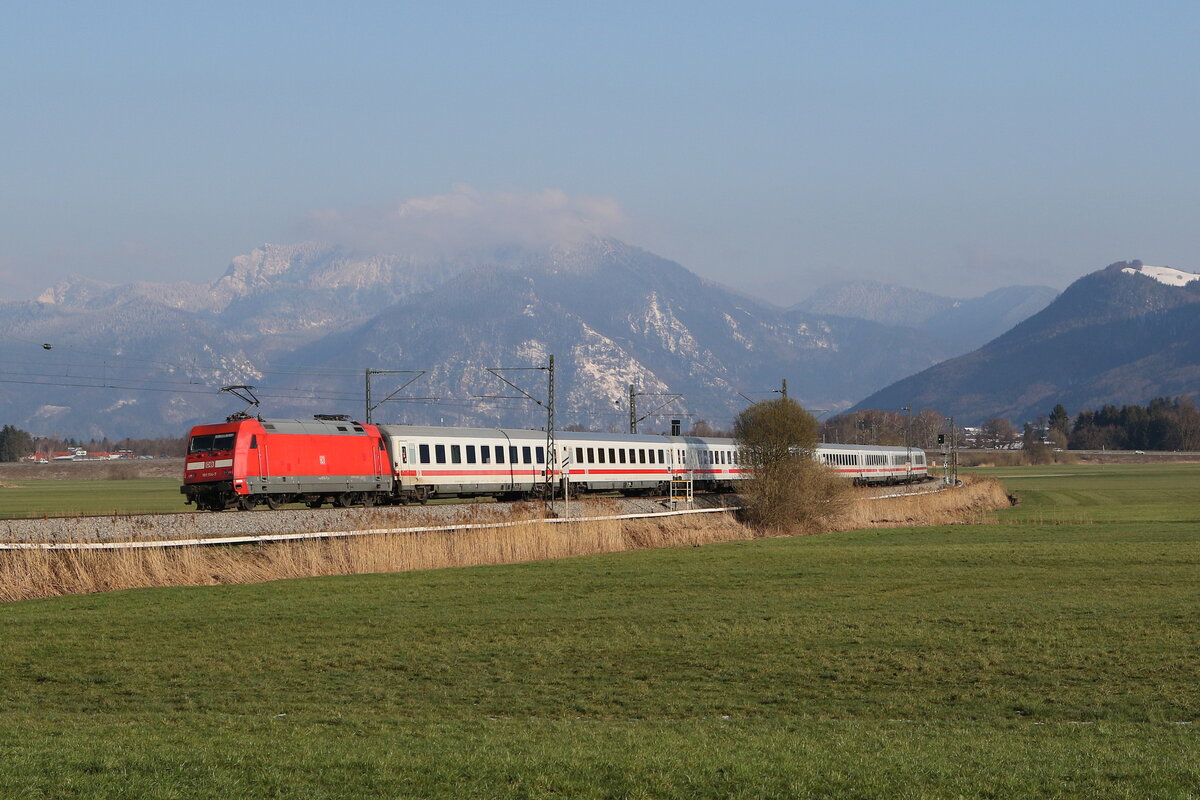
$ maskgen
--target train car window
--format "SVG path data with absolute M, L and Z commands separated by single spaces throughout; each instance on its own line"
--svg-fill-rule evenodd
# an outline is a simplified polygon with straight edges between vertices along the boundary
M 614 448 L 609 448 L 608 451 L 609 463 L 614 465 L 617 461 Z
M 430 452 L 428 444 L 419 444 L 419 462 L 422 464 L 430 464 Z
M 598 456 L 598 463 L 602 464 L 606 463 L 605 452 L 605 448 L 597 448 Z
M 576 463 L 583 463 L 583 447 L 576 447 L 575 452 L 575 459 Z
M 617 448 L 619 463 L 623 464 L 626 463 L 626 453 L 624 448 Z
M 435 451 L 436 463 L 441 464 L 446 464 L 446 449 L 444 444 L 437 444 L 435 447 Z
M 659 448 L 658 452 L 659 464 L 666 464 L 665 455 L 665 451 Z
M 545 464 L 545 448 L 540 446 L 536 448 L 536 463 L 541 464 Z
M 491 448 L 485 444 L 480 447 L 480 461 L 484 464 L 489 464 L 491 459 Z
M 462 463 L 462 459 L 461 446 L 456 444 L 450 446 L 451 462 L 455 464 Z
M 476 463 L 476 445 L 465 445 L 466 457 L 466 461 L 468 464 L 472 464 Z
M 495 463 L 499 464 L 503 464 L 505 462 L 504 455 L 504 450 L 503 446 L 494 446 L 495 459 Z
M 248 448 L 251 449 L 257 449 L 257 440 L 256 435 L 252 435 Z
M 595 455 L 594 448 L 588 447 L 586 450 L 586 462 L 590 464 L 590 463 L 594 463 Z
M 638 449 L 638 463 L 643 464 L 647 463 L 646 449 Z

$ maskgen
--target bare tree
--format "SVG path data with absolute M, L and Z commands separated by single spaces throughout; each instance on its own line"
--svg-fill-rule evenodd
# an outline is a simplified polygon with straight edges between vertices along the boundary
M 819 429 L 817 421 L 792 399 L 782 398 L 756 404 L 743 411 L 734 423 L 734 436 L 740 448 L 741 465 L 750 469 L 751 475 L 744 488 L 746 515 L 751 524 L 764 529 L 786 530 L 799 526 L 819 526 L 839 509 L 847 491 L 844 481 L 812 458 Z

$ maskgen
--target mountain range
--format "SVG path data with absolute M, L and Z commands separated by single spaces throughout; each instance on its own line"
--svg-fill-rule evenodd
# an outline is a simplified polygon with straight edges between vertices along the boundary
M 823 287 L 795 306 L 795 310 L 819 314 L 845 316 L 869 320 L 884 324 L 911 327 L 935 337 L 954 354 L 964 353 L 983 345 L 1049 305 L 1058 294 L 1058 290 L 1043 286 L 1013 286 L 996 289 L 980 297 L 960 299 L 872 281 L 836 282 Z
M 933 407 L 968 424 L 999 416 L 1017 422 L 1036 419 L 1060 403 L 1072 413 L 1109 404 L 1145 403 L 1156 397 L 1187 395 L 1200 391 L 1200 275 L 1166 267 L 1153 267 L 1136 262 L 1117 262 L 1077 280 L 1048 306 L 980 348 L 917 373 L 866 397 L 855 408 Z
M 209 283 L 137 283 L 113 286 L 77 277 L 48 290 L 35 301 L 0 304 L 0 346 L 11 369 L 0 383 L 0 409 L 6 422 L 36 433 L 94 437 L 181 435 L 192 422 L 216 420 L 242 407 L 217 390 L 224 385 L 255 385 L 264 417 L 343 412 L 362 419 L 365 370 L 412 370 L 426 373 L 400 396 L 425 400 L 388 403 L 375 411 L 374 419 L 418 423 L 533 426 L 545 425 L 545 408 L 522 399 L 487 368 L 537 368 L 556 355 L 556 425 L 618 430 L 628 425 L 628 385 L 642 395 L 643 429 L 663 429 L 672 415 L 726 426 L 749 399 L 764 399 L 787 378 L 792 394 L 812 410 L 835 410 L 892 381 L 941 361 L 955 351 L 917 328 L 775 307 L 702 280 L 677 263 L 609 238 L 569 245 L 493 248 L 439 260 L 360 252 L 326 244 L 266 245 L 233 260 L 226 272 Z M 545 372 L 503 373 L 538 399 L 547 399 Z M 376 397 L 386 397 L 410 376 L 377 375 Z
M 780 308 L 702 279 L 675 262 L 610 238 L 571 244 L 488 248 L 439 259 L 354 251 L 328 244 L 265 245 L 234 259 L 225 272 L 208 283 L 134 283 L 115 286 L 77 277 L 49 289 L 35 301 L 0 303 L 1 420 L 41 435 L 108 438 L 180 435 L 192 424 L 221 418 L 243 406 L 219 387 L 252 384 L 268 418 L 339 412 L 363 419 L 366 371 L 373 370 L 373 398 L 391 398 L 372 411 L 375 421 L 537 427 L 545 425 L 549 355 L 555 355 L 556 426 L 620 431 L 628 426 L 628 386 L 635 386 L 643 430 L 664 430 L 671 416 L 725 427 L 745 404 L 770 397 L 785 379 L 793 397 L 817 413 L 859 408 L 933 407 L 968 422 L 1001 415 L 1016 421 L 1041 414 L 1060 401 L 1072 410 L 1196 391 L 1200 363 L 1197 307 L 1200 284 L 1178 278 L 1191 274 L 1122 262 L 1080 280 L 1055 299 L 1046 287 L 1007 287 L 977 298 L 956 299 L 868 282 L 833 284 L 794 308 Z

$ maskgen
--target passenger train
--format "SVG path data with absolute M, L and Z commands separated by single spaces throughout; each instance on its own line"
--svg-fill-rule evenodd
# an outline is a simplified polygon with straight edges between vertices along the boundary
M 190 433 L 182 493 L 201 510 L 250 509 L 262 504 L 274 509 L 285 503 L 305 502 L 309 507 L 418 503 L 437 497 L 491 496 L 504 500 L 536 496 L 547 483 L 546 433 L 541 431 L 362 424 L 340 416 L 320 415 L 311 420 L 266 420 L 238 415 L 223 423 L 195 426 Z M 572 494 L 613 491 L 628 494 L 667 493 L 673 481 L 690 481 L 698 491 L 734 491 L 737 482 L 749 475 L 738 463 L 738 449 L 733 439 L 683 436 L 557 432 L 550 480 L 559 487 L 564 476 Z M 824 444 L 817 446 L 815 458 L 857 484 L 907 483 L 929 479 L 925 455 L 919 448 Z

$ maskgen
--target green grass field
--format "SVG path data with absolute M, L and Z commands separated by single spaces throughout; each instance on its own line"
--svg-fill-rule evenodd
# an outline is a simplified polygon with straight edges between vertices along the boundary
M 988 525 L 871 531 L 620 554 L 532 564 L 194 589 L 146 590 L 0 605 L 0 798 L 340 798 L 391 797 L 504 798 L 1068 797 L 1191 798 L 1200 796 L 1200 604 L 1200 466 L 1138 466 L 996 469 L 1023 502 Z
M 0 489 L 0 518 L 33 518 L 53 516 L 152 513 L 192 511 L 194 506 L 185 506 L 184 497 L 179 493 L 180 480 L 171 478 L 136 478 L 127 480 L 33 480 L 14 483 Z

